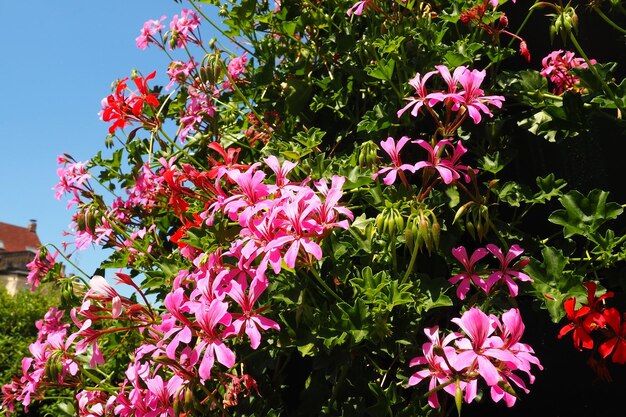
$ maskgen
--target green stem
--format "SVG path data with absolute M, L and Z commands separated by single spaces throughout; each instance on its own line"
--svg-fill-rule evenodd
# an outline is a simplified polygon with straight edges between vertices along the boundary
M 523 29 L 529 20 L 531 16 L 535 9 L 534 6 L 540 1 L 536 0 L 533 5 L 533 6 L 530 7 L 528 12 L 525 18 L 520 25 L 515 33 L 515 35 L 519 36 L 519 34 Z M 512 44 L 515 40 L 515 38 L 511 38 L 507 46 L 510 48 Z
M 257 58 L 256 54 L 247 48 L 233 37 L 227 34 L 217 25 L 196 5 L 194 0 L 189 0 L 193 8 L 214 28 L 223 36 L 231 41 L 248 53 L 256 58 Z
M 605 22 L 615 29 L 624 34 L 626 34 L 626 30 L 621 27 L 614 22 L 607 16 L 604 14 L 598 6 L 594 6 L 593 9 Z
M 581 46 L 572 32 L 570 30 L 569 34 L 569 38 L 574 45 L 577 51 L 586 62 L 588 67 L 600 83 L 604 92 L 610 100 L 611 99 L 614 103 L 619 112 L 620 118 L 623 113 L 623 109 L 622 108 L 617 101 L 613 92 L 610 88 L 606 82 L 603 77 L 601 77 L 597 70 L 588 57 L 585 53 Z
M 89 278 L 89 275 L 83 270 L 79 267 L 73 262 L 60 250 L 53 244 L 48 244 L 44 246 L 48 246 L 53 248 L 71 265 L 82 274 L 87 278 Z M 84 283 L 82 284 L 88 285 L 87 281 L 85 281 L 82 277 L 78 276 L 78 278 Z
M 343 302 L 343 299 L 333 290 L 327 285 L 321 277 L 318 271 L 312 266 L 309 269 L 312 273 L 318 283 L 331 295 L 339 302 Z
M 404 284 L 408 279 L 414 267 L 416 260 L 418 251 L 418 247 L 415 243 L 414 246 L 411 258 L 409 264 L 401 282 L 401 284 Z

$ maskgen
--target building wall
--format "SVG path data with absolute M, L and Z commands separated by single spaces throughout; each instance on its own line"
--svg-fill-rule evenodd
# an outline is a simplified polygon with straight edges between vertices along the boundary
M 0 276 L 0 288 L 5 288 L 7 292 L 11 295 L 17 294 L 17 292 L 26 288 L 26 281 L 25 277 L 21 274 L 11 273 L 2 273 Z

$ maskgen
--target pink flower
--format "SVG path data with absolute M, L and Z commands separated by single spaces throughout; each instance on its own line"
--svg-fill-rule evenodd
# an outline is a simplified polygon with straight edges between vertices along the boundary
M 565 91 L 572 90 L 576 90 L 577 85 L 580 80 L 570 70 L 577 67 L 584 68 L 588 68 L 586 61 L 582 58 L 575 57 L 575 53 L 570 51 L 557 50 L 552 52 L 542 59 L 542 69 L 540 74 L 549 79 L 553 84 L 553 92 L 556 94 L 561 94 Z M 596 61 L 592 59 L 590 63 L 595 65 Z
M 464 267 L 465 271 L 450 278 L 449 282 L 453 284 L 459 284 L 456 293 L 460 300 L 463 300 L 470 288 L 470 283 L 472 282 L 479 288 L 486 292 L 487 292 L 487 287 L 484 281 L 474 270 L 475 264 L 485 256 L 489 252 L 483 248 L 476 249 L 469 259 L 465 247 L 461 246 L 452 250 L 453 255 Z
M 197 37 L 192 33 L 200 24 L 200 20 L 197 14 L 193 10 L 183 9 L 180 16 L 178 15 L 174 15 L 170 24 L 171 38 L 170 45 L 170 49 L 173 49 L 174 42 L 178 48 L 184 47 L 189 42 L 199 44 L 201 43 L 198 37 Z
M 471 71 L 465 70 L 459 77 L 459 83 L 465 88 L 459 94 L 463 99 L 455 104 L 454 111 L 461 106 L 465 107 L 476 125 L 481 121 L 481 112 L 491 117 L 493 116 L 487 105 L 489 105 L 501 108 L 505 97 L 499 96 L 485 96 L 483 90 L 479 88 L 486 75 L 485 70 L 479 71 L 475 69 Z
M 158 33 L 160 33 L 164 27 L 162 23 L 166 18 L 166 16 L 162 16 L 159 20 L 149 20 L 145 22 L 141 30 L 140 35 L 136 39 L 136 44 L 138 48 L 142 49 L 146 49 L 149 43 L 158 43 L 154 36 Z
M 419 139 L 412 142 L 416 143 L 428 152 L 428 161 L 421 161 L 415 164 L 415 172 L 423 168 L 430 167 L 436 169 L 445 184 L 449 184 L 461 178 L 461 173 L 470 169 L 466 166 L 457 164 L 463 154 L 468 151 L 462 144 L 460 140 L 455 147 L 450 140 L 446 139 L 441 140 L 433 147 L 426 141 Z M 449 159 L 442 156 L 446 148 L 452 148 L 453 152 Z M 465 182 L 470 182 L 470 178 L 465 172 L 464 175 Z
M 472 307 L 459 318 L 453 318 L 451 321 L 457 324 L 469 338 L 458 339 L 456 343 L 460 351 L 457 356 L 454 365 L 458 370 L 465 369 L 472 369 L 476 368 L 478 372 L 489 386 L 496 385 L 501 379 L 497 369 L 492 362 L 493 359 L 516 364 L 518 361 L 513 354 L 505 350 L 493 348 L 494 338 L 492 335 L 496 328 L 493 321 L 486 314 L 476 307 Z
M 359 16 L 363 13 L 363 11 L 370 7 L 373 2 L 373 0 L 362 0 L 364 1 L 359 1 L 349 8 L 346 15 L 350 16 L 353 14 Z
M 403 136 L 396 145 L 395 141 L 391 136 L 385 141 L 381 141 L 381 146 L 390 157 L 394 167 L 384 167 L 371 176 L 375 179 L 382 174 L 387 173 L 383 181 L 386 185 L 390 185 L 394 183 L 398 172 L 400 172 L 400 176 L 403 177 L 402 170 L 406 170 L 411 172 L 415 172 L 415 166 L 408 164 L 403 164 L 400 158 L 400 152 L 406 143 L 410 141 L 410 138 Z M 403 182 L 407 182 L 405 178 Z
M 90 281 L 90 285 L 91 289 L 86 294 L 85 298 L 89 298 L 94 293 L 98 295 L 103 297 L 107 300 L 111 300 L 112 305 L 111 310 L 111 314 L 112 318 L 116 318 L 120 316 L 122 309 L 122 302 L 120 294 L 101 276 L 94 276 Z
M 442 99 L 442 95 L 438 93 L 432 94 L 428 94 L 425 85 L 429 78 L 433 75 L 437 73 L 437 71 L 432 71 L 427 73 L 422 77 L 420 73 L 417 73 L 415 77 L 409 81 L 409 84 L 414 87 L 417 97 L 406 98 L 409 102 L 408 104 L 397 112 L 397 117 L 401 117 L 404 112 L 410 108 L 412 108 L 411 113 L 412 116 L 417 117 L 420 108 L 424 105 L 431 107 Z
M 413 386 L 418 384 L 423 380 L 430 377 L 428 389 L 433 390 L 438 386 L 446 383 L 453 378 L 455 370 L 450 368 L 448 364 L 455 361 L 456 351 L 454 347 L 448 345 L 455 339 L 461 336 L 459 333 L 450 333 L 441 342 L 438 325 L 431 328 L 427 328 L 423 331 L 431 341 L 422 345 L 424 356 L 413 357 L 408 366 L 412 367 L 422 365 L 428 365 L 428 368 L 413 373 L 409 379 L 408 385 Z M 428 400 L 429 405 L 433 408 L 440 407 L 437 392 L 436 390 L 429 395 Z M 443 389 L 454 397 L 456 388 L 454 384 L 450 384 L 443 388 Z
M 172 61 L 169 66 L 167 71 L 170 81 L 165 88 L 169 91 L 175 83 L 184 84 L 190 76 L 192 72 L 196 68 L 196 64 L 193 57 L 186 63 L 182 61 Z
M 39 248 L 33 260 L 29 263 L 26 266 L 29 271 L 27 278 L 27 283 L 31 285 L 31 291 L 38 287 L 42 279 L 47 275 L 49 271 L 53 269 L 56 263 L 56 256 L 58 255 L 58 251 L 51 255 L 45 248 Z
M 234 367 L 235 361 L 235 355 L 230 348 L 225 345 L 222 339 L 222 335 L 218 328 L 220 324 L 226 326 L 230 325 L 232 318 L 231 314 L 227 312 L 228 304 L 217 299 L 213 299 L 209 304 L 203 299 L 195 312 L 195 318 L 202 332 L 202 336 L 198 341 L 194 350 L 200 355 L 204 351 L 200 365 L 198 369 L 199 376 L 203 379 L 209 379 L 215 360 L 228 368 Z
M 485 247 L 500 261 L 500 269 L 490 274 L 487 280 L 487 287 L 489 292 L 493 286 L 500 281 L 504 281 L 509 289 L 510 295 L 513 297 L 517 296 L 518 292 L 518 288 L 517 284 L 514 280 L 515 277 L 521 281 L 533 282 L 532 278 L 526 274 L 520 271 L 524 267 L 529 263 L 530 259 L 524 259 L 511 266 L 512 261 L 523 253 L 523 249 L 517 245 L 512 245 L 505 256 L 495 244 L 490 244 Z
M 265 331 L 269 329 L 280 330 L 280 326 L 274 321 L 260 315 L 259 313 L 265 309 L 262 308 L 258 309 L 254 309 L 256 301 L 263 292 L 267 289 L 268 281 L 257 276 L 252 281 L 249 289 L 246 295 L 247 281 L 245 277 L 236 281 L 234 279 L 230 284 L 230 290 L 227 291 L 228 295 L 241 307 L 242 312 L 232 314 L 234 319 L 228 328 L 224 332 L 223 337 L 227 337 L 231 335 L 240 335 L 244 332 L 248 335 L 252 348 L 256 350 L 261 341 L 261 335 L 260 330 Z
M 245 52 L 241 57 L 234 58 L 229 62 L 228 67 L 228 72 L 230 77 L 234 80 L 236 79 L 245 72 L 248 59 Z

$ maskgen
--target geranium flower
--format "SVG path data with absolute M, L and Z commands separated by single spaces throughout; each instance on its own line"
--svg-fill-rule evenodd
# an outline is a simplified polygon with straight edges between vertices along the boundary
M 516 297 L 518 293 L 518 288 L 517 284 L 513 278 L 517 278 L 521 281 L 533 282 L 532 278 L 526 274 L 520 271 L 524 267 L 529 263 L 530 259 L 523 259 L 514 265 L 510 265 L 514 259 L 521 255 L 524 252 L 522 248 L 515 244 L 513 244 L 505 256 L 495 244 L 490 244 L 485 247 L 500 261 L 500 269 L 490 274 L 487 280 L 487 287 L 489 291 L 494 285 L 500 281 L 504 281 L 509 289 L 510 294 L 512 297 Z
M 559 339 L 571 331 L 573 331 L 573 337 L 574 347 L 579 350 L 583 348 L 589 349 L 593 348 L 593 340 L 585 326 L 583 325 L 583 321 L 591 310 L 588 306 L 583 306 L 579 309 L 575 311 L 576 299 L 571 297 L 564 302 L 564 308 L 566 312 L 566 316 L 570 322 L 560 329 L 558 336 Z
M 450 278 L 449 282 L 453 284 L 459 284 L 456 293 L 460 300 L 465 299 L 466 295 L 470 288 L 470 283 L 472 282 L 479 288 L 486 292 L 487 292 L 487 286 L 484 280 L 474 271 L 474 267 L 477 262 L 487 255 L 488 251 L 483 248 L 476 249 L 469 259 L 465 247 L 461 246 L 452 250 L 453 255 L 464 267 L 465 271 Z
M 412 107 L 411 114 L 413 117 L 417 117 L 420 108 L 426 104 L 430 107 L 442 100 L 442 95 L 439 93 L 428 94 L 426 88 L 426 83 L 431 76 L 437 73 L 437 71 L 432 71 L 427 73 L 423 76 L 419 73 L 412 79 L 408 83 L 413 86 L 417 97 L 413 97 L 405 98 L 410 102 L 404 107 L 397 111 L 397 118 L 401 117 L 404 112 Z
M 502 102 L 505 100 L 503 96 L 485 96 L 483 91 L 480 86 L 486 75 L 485 70 L 479 71 L 475 69 L 471 71 L 467 70 L 462 73 L 458 79 L 464 90 L 458 94 L 463 97 L 461 101 L 457 101 L 453 107 L 453 111 L 457 109 L 461 106 L 465 107 L 476 125 L 481 122 L 481 112 L 491 117 L 493 116 L 487 105 L 494 106 L 500 108 L 502 107 Z
M 449 368 L 448 363 L 453 362 L 456 355 L 456 349 L 449 345 L 453 340 L 461 336 L 460 333 L 449 333 L 442 341 L 440 338 L 438 325 L 433 327 L 424 329 L 424 332 L 431 341 L 421 345 L 424 355 L 413 358 L 408 365 L 411 367 L 422 365 L 428 365 L 428 367 L 412 374 L 408 382 L 409 387 L 419 384 L 423 380 L 430 377 L 428 390 L 434 390 L 438 385 L 447 384 L 443 389 L 454 397 L 456 388 L 454 384 L 449 384 L 449 380 L 453 377 L 454 370 Z M 428 402 L 431 407 L 436 408 L 440 406 L 438 398 L 437 391 L 433 391 L 428 398 Z M 435 353 L 436 349 L 440 354 Z M 445 355 L 446 360 L 442 359 Z
M 419 139 L 412 142 L 416 143 L 428 152 L 428 160 L 417 162 L 414 167 L 416 172 L 422 168 L 431 167 L 437 170 L 445 184 L 449 184 L 460 178 L 462 172 L 466 183 L 470 182 L 470 178 L 467 174 L 468 166 L 458 164 L 460 157 L 468 151 L 459 140 L 455 147 L 450 140 L 446 139 L 441 140 L 433 147 L 426 141 Z M 447 158 L 443 156 L 444 152 L 447 147 L 451 147 L 453 151 L 452 155 Z
M 603 313 L 609 328 L 613 331 L 614 336 L 601 344 L 598 349 L 599 353 L 605 358 L 612 354 L 612 359 L 613 363 L 626 364 L 626 321 L 623 322 L 621 313 L 616 308 L 608 308 Z
M 502 379 L 497 369 L 492 362 L 492 359 L 514 364 L 518 363 L 516 356 L 509 351 L 492 347 L 497 344 L 497 339 L 492 337 L 496 328 L 492 319 L 479 309 L 474 306 L 459 318 L 453 318 L 451 321 L 457 324 L 468 337 L 456 340 L 456 344 L 460 351 L 455 360 L 454 365 L 458 370 L 465 369 L 476 369 L 481 377 L 484 379 L 488 386 L 496 385 Z M 513 369 L 518 368 L 515 365 Z
M 415 172 L 415 167 L 410 164 L 403 164 L 400 158 L 400 152 L 406 143 L 410 141 L 410 138 L 403 136 L 396 145 L 395 141 L 391 136 L 386 140 L 381 142 L 381 146 L 390 157 L 394 166 L 390 167 L 384 167 L 371 176 L 375 180 L 380 174 L 388 173 L 383 180 L 383 184 L 390 185 L 395 182 L 398 173 L 403 176 L 402 170 L 406 170 L 411 172 Z M 405 178 L 403 182 L 407 182 Z

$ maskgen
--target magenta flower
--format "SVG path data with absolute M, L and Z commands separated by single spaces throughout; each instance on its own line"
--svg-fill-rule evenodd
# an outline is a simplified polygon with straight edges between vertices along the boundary
M 410 102 L 396 113 L 398 118 L 408 109 L 412 108 L 411 113 L 412 117 L 417 117 L 420 108 L 425 105 L 431 107 L 438 102 L 441 101 L 443 96 L 440 93 L 428 94 L 426 88 L 426 83 L 431 76 L 437 73 L 437 71 L 432 71 L 427 73 L 422 77 L 420 73 L 417 73 L 415 77 L 409 81 L 409 84 L 415 88 L 416 97 L 405 98 Z
M 589 68 L 586 62 L 583 58 L 575 57 L 575 53 L 570 51 L 557 50 L 552 52 L 542 59 L 542 69 L 540 74 L 549 79 L 553 84 L 553 92 L 556 94 L 561 94 L 565 91 L 571 90 L 575 90 L 577 85 L 580 80 L 570 70 L 577 67 L 584 68 Z M 597 62 L 593 59 L 589 61 L 594 64 Z
M 508 350 L 514 354 L 518 360 L 517 368 L 527 373 L 531 383 L 533 383 L 535 378 L 530 372 L 532 363 L 541 370 L 544 368 L 534 354 L 534 350 L 527 344 L 519 342 L 525 330 L 525 326 L 522 320 L 521 315 L 518 309 L 513 308 L 502 314 L 501 318 L 502 324 L 496 320 L 499 328 L 503 345 L 499 348 Z
M 479 88 L 486 75 L 485 70 L 479 71 L 475 69 L 471 71 L 467 70 L 460 74 L 458 80 L 465 90 L 458 93 L 464 99 L 455 103 L 453 110 L 457 109 L 461 106 L 465 107 L 476 125 L 481 121 L 481 112 L 491 117 L 493 116 L 487 105 L 489 105 L 501 108 L 505 97 L 499 96 L 485 96 L 483 90 Z
M 230 284 L 230 289 L 227 294 L 241 307 L 242 313 L 232 313 L 233 320 L 229 327 L 225 329 L 223 337 L 228 337 L 232 335 L 240 335 L 245 332 L 250 339 L 251 347 L 256 350 L 261 341 L 261 335 L 260 330 L 265 331 L 269 329 L 280 330 L 280 326 L 275 322 L 259 314 L 265 308 L 254 309 L 256 301 L 263 292 L 267 289 L 268 283 L 267 279 L 254 278 L 247 293 L 247 280 L 244 278 L 237 281 L 233 280 Z
M 199 376 L 203 379 L 209 379 L 211 374 L 215 359 L 220 363 L 228 368 L 234 367 L 235 361 L 235 354 L 223 342 L 221 333 L 217 327 L 221 324 L 225 326 L 230 325 L 232 318 L 230 314 L 227 310 L 228 304 L 217 299 L 213 299 L 208 305 L 203 299 L 195 312 L 196 320 L 202 332 L 202 336 L 194 347 L 199 356 L 204 350 L 204 354 L 198 369 Z
M 485 281 L 475 272 L 474 268 L 475 264 L 485 256 L 489 252 L 483 248 L 476 249 L 469 259 L 465 247 L 461 246 L 452 250 L 453 255 L 464 267 L 465 271 L 450 278 L 449 282 L 453 284 L 459 284 L 456 293 L 460 300 L 464 300 L 468 291 L 469 291 L 471 282 L 484 291 L 487 292 L 487 287 Z
M 145 22 L 141 30 L 140 35 L 136 39 L 136 44 L 138 48 L 142 49 L 146 49 L 149 43 L 158 43 L 154 36 L 159 33 L 164 29 L 164 25 L 162 23 L 166 18 L 166 16 L 162 16 L 159 20 L 149 20 Z
M 370 7 L 373 3 L 373 0 L 363 0 L 357 2 L 347 10 L 347 15 L 350 16 L 353 14 L 358 16 L 362 15 L 363 11 Z
M 457 339 L 456 344 L 460 351 L 457 356 L 454 365 L 458 370 L 467 369 L 476 369 L 481 377 L 484 379 L 488 386 L 496 385 L 501 379 L 497 369 L 492 362 L 493 359 L 516 364 L 517 360 L 513 354 L 507 351 L 492 347 L 494 342 L 492 335 L 496 328 L 492 319 L 479 309 L 475 307 L 473 307 L 464 313 L 461 318 L 453 318 L 451 321 L 457 324 L 469 338 Z
M 246 71 L 246 67 L 248 60 L 245 52 L 239 57 L 233 58 L 229 63 L 227 68 L 229 76 L 234 80 L 236 79 Z
M 468 151 L 462 144 L 460 140 L 455 147 L 450 140 L 446 139 L 441 140 L 436 144 L 434 148 L 426 141 L 419 139 L 412 142 L 416 143 L 428 152 L 428 161 L 421 161 L 415 164 L 415 171 L 428 167 L 436 169 L 441 177 L 445 184 L 449 184 L 461 178 L 462 172 L 466 183 L 470 181 L 470 177 L 466 173 L 469 168 L 467 166 L 458 164 L 460 157 Z M 453 154 L 447 158 L 442 156 L 447 147 L 452 148 Z
M 173 49 L 174 42 L 178 48 L 184 48 L 188 42 L 197 44 L 201 44 L 199 38 L 194 35 L 193 32 L 200 24 L 200 20 L 197 14 L 192 10 L 182 9 L 180 17 L 178 15 L 174 15 L 170 24 L 170 29 L 172 38 L 170 42 L 170 49 Z
M 490 274 L 487 280 L 487 287 L 489 292 L 498 281 L 504 281 L 509 289 L 510 295 L 513 297 L 517 296 L 518 292 L 518 288 L 517 284 L 514 280 L 515 277 L 521 281 L 533 282 L 532 278 L 526 274 L 520 271 L 523 268 L 529 263 L 530 259 L 524 259 L 515 264 L 510 266 L 514 259 L 521 255 L 525 251 L 519 246 L 513 244 L 505 256 L 495 244 L 490 244 L 485 247 L 500 261 L 500 269 Z
M 406 170 L 411 172 L 415 172 L 415 166 L 408 164 L 403 164 L 400 158 L 400 152 L 406 143 L 410 141 L 410 138 L 403 136 L 396 145 L 394 138 L 390 137 L 385 141 L 381 141 L 381 146 L 390 157 L 394 166 L 390 167 L 384 167 L 371 176 L 375 180 L 380 174 L 388 173 L 382 181 L 387 185 L 392 185 L 395 181 L 399 171 L 402 178 L 403 175 L 402 170 Z
M 448 363 L 453 362 L 456 356 L 456 351 L 454 347 L 448 345 L 455 339 L 461 336 L 459 333 L 450 333 L 441 342 L 440 338 L 438 325 L 433 327 L 424 329 L 424 332 L 431 341 L 421 345 L 425 356 L 419 356 L 412 359 L 409 364 L 410 367 L 422 365 L 428 365 L 428 367 L 412 374 L 408 382 L 409 387 L 419 384 L 423 380 L 430 377 L 428 389 L 429 391 L 434 389 L 438 386 L 448 382 L 454 375 L 455 370 L 449 368 Z M 428 404 L 433 408 L 439 408 L 439 403 L 438 396 L 436 390 L 428 396 Z M 450 384 L 443 389 L 454 397 L 456 388 L 454 384 Z M 435 353 L 435 349 L 442 352 L 442 354 Z

